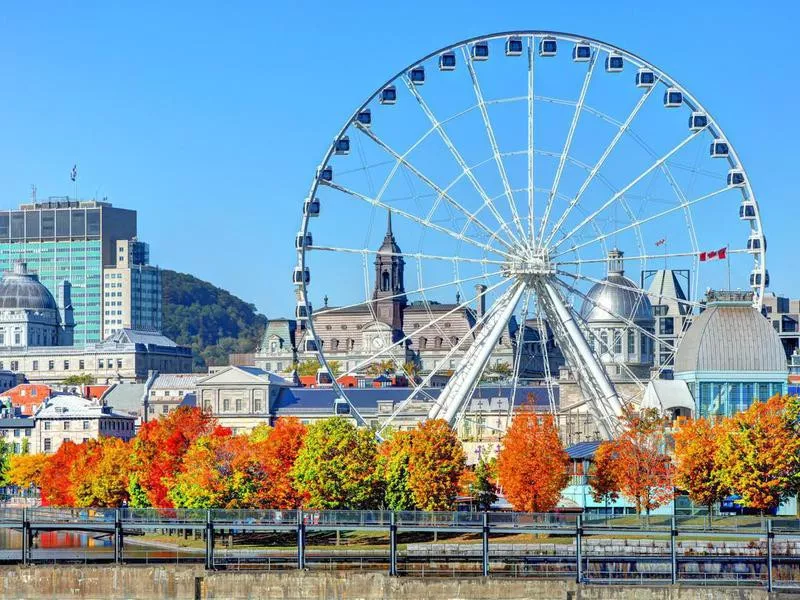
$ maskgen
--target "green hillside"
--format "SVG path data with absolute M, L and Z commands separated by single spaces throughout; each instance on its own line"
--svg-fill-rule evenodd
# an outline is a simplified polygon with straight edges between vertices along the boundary
M 194 370 L 203 371 L 210 365 L 227 365 L 228 353 L 243 353 L 255 351 L 268 319 L 256 311 L 255 306 L 244 301 L 224 290 L 190 275 L 162 269 L 163 300 L 163 333 L 178 343 L 192 348 L 194 359 Z

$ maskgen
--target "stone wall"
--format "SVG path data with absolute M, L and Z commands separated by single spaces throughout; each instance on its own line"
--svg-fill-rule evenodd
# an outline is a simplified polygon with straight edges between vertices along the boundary
M 769 595 L 762 589 L 748 588 L 699 588 L 680 586 L 647 587 L 591 586 L 577 586 L 574 582 L 563 580 L 497 579 L 488 578 L 438 579 L 391 578 L 383 574 L 350 572 L 331 573 L 206 572 L 199 566 L 45 566 L 0 568 L 0 598 L 107 600 L 193 598 L 210 599 L 279 598 L 285 600 L 418 600 L 422 598 L 432 600 L 556 599 L 573 600 L 640 600 L 644 598 L 660 600 L 688 600 L 712 598 L 716 600 L 758 600 L 793 596 Z

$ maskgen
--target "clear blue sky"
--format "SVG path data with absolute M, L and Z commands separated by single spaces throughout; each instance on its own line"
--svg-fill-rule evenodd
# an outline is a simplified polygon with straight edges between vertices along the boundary
M 5 208 L 29 199 L 31 183 L 37 185 L 39 196 L 74 194 L 68 171 L 78 163 L 80 196 L 106 196 L 116 205 L 138 209 L 140 237 L 151 243 L 151 258 L 161 266 L 194 274 L 230 290 L 272 317 L 289 311 L 293 303 L 289 272 L 294 263 L 293 238 L 298 226 L 302 199 L 325 147 L 354 108 L 386 78 L 422 55 L 463 38 L 501 30 L 529 28 L 568 31 L 602 39 L 642 55 L 683 83 L 713 112 L 737 148 L 761 204 L 769 246 L 768 264 L 774 292 L 800 296 L 796 266 L 789 261 L 798 254 L 796 235 L 800 206 L 795 179 L 800 158 L 797 140 L 796 24 L 800 13 L 796 3 L 704 2 L 351 2 L 237 2 L 227 7 L 207 2 L 52 3 L 6 5 L 0 15 L 0 132 L 0 197 Z

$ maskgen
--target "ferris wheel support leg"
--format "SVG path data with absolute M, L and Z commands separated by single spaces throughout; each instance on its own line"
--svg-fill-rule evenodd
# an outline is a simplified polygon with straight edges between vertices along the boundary
M 580 365 L 573 365 L 574 369 L 583 371 L 588 389 L 592 412 L 598 415 L 602 415 L 600 425 L 607 437 L 611 438 L 619 426 L 618 419 L 623 414 L 623 405 L 614 387 L 603 368 L 589 346 L 573 314 L 567 307 L 562 297 L 551 281 L 544 279 L 540 285 L 544 292 L 542 300 L 550 310 L 545 312 L 553 312 L 567 337 L 565 341 L 570 347 L 568 354 L 573 355 L 573 361 L 579 361 Z
M 525 290 L 525 285 L 521 282 L 516 282 L 494 303 L 484 326 L 478 333 L 436 402 L 429 412 L 428 419 L 441 418 L 447 421 L 451 426 L 455 424 L 459 414 L 463 410 L 503 332 Z

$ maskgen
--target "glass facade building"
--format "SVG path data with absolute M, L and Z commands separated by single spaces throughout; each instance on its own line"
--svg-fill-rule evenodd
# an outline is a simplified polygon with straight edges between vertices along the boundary
M 36 273 L 63 309 L 60 287 L 64 280 L 70 281 L 73 312 L 75 321 L 74 344 L 79 345 L 101 341 L 103 330 L 103 266 L 114 263 L 115 242 L 119 239 L 129 239 L 136 236 L 136 211 L 116 208 L 105 202 L 72 200 L 68 198 L 53 198 L 47 201 L 21 205 L 19 209 L 0 211 L 0 272 L 12 271 L 15 260 L 22 260 L 27 263 L 29 271 Z
M 696 399 L 698 416 L 702 417 L 719 416 L 730 416 L 738 412 L 747 410 L 755 400 L 764 401 L 775 395 L 784 393 L 786 387 L 785 383 L 777 381 L 772 382 L 758 381 L 736 381 L 720 382 L 703 381 L 688 384 L 692 395 Z

